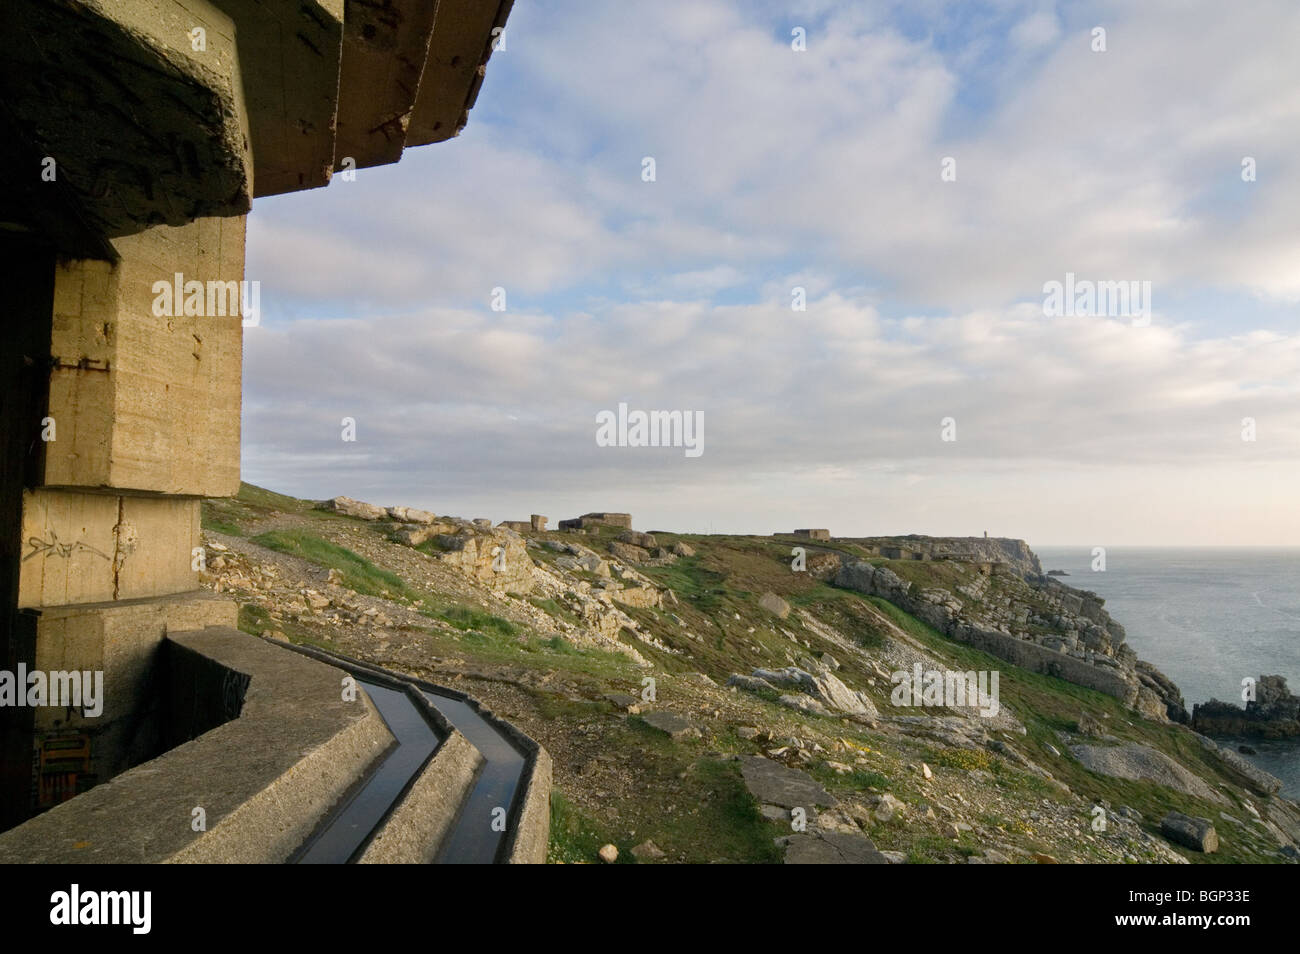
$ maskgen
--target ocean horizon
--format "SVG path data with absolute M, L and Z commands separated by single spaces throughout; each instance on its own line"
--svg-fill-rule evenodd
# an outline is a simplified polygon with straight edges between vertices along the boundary
M 1105 570 L 1093 571 L 1093 545 L 1033 547 L 1045 572 L 1056 569 L 1069 573 L 1060 580 L 1074 588 L 1093 591 L 1104 599 L 1109 614 L 1125 628 L 1129 645 L 1179 685 L 1190 713 L 1193 705 L 1214 698 L 1241 704 L 1242 678 L 1281 674 L 1294 693 L 1300 680 L 1300 547 L 1182 546 L 1105 547 Z M 1300 797 L 1300 740 L 1218 739 L 1234 748 L 1242 742 L 1258 750 L 1247 756 L 1254 764 L 1282 779 L 1287 797 Z

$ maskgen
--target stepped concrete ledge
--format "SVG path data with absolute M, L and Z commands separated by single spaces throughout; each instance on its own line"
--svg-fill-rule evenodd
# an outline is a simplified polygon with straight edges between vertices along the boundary
M 343 700 L 341 671 L 224 626 L 168 636 L 173 671 L 172 708 L 181 727 L 199 730 L 219 718 L 235 717 L 0 836 L 0 863 L 282 862 L 301 844 L 317 822 L 390 746 L 393 738 L 370 699 L 361 691 L 351 703 Z M 200 807 L 206 815 L 206 831 L 195 831 L 194 815 Z M 206 712 L 186 703 L 203 699 Z
M 500 864 L 544 864 L 549 841 L 550 799 L 552 784 L 552 760 L 543 746 L 463 692 L 394 673 L 314 647 L 292 646 L 293 651 L 344 669 L 361 679 L 413 693 L 426 708 L 429 719 L 446 738 L 421 774 L 398 801 L 357 861 L 361 863 L 384 862 L 429 863 L 438 859 L 454 824 L 478 824 L 478 819 L 464 819 L 473 786 L 484 769 L 485 760 L 438 708 L 437 697 L 461 703 L 524 758 L 505 820 L 505 836 L 495 859 Z

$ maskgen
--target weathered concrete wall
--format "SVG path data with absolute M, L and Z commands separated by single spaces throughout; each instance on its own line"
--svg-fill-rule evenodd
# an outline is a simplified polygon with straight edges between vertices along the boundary
M 235 24 L 249 120 L 245 126 L 254 158 L 254 196 L 258 197 L 328 185 L 332 175 L 345 0 L 300 0 L 272 3 L 261 0 L 212 0 Z
M 0 712 L 0 823 L 28 811 L 29 792 L 40 785 L 46 743 L 58 741 L 64 794 L 92 779 L 104 780 L 154 751 L 160 738 L 151 679 L 166 626 L 116 602 L 181 593 L 195 585 L 192 551 L 199 542 L 199 498 L 234 495 L 238 489 L 245 214 L 253 196 L 313 188 L 330 182 L 338 145 L 364 165 L 397 160 L 418 110 L 421 143 L 454 136 L 478 90 L 494 24 L 502 24 L 511 4 L 468 0 L 386 0 L 375 4 L 335 0 L 11 0 L 0 40 L 0 167 L 8 184 L 1 217 L 29 248 L 4 258 L 13 329 L 0 351 L 6 414 L 1 429 L 0 656 L 10 668 L 61 655 L 113 667 L 104 714 L 93 730 L 56 711 Z
M 32 735 L 38 759 L 44 747 L 72 738 L 84 740 L 89 757 L 73 786 L 79 788 L 111 777 L 158 754 L 166 745 L 162 732 L 162 647 L 166 634 L 212 626 L 234 626 L 239 607 L 202 590 L 163 598 L 49 608 L 32 616 L 35 632 L 33 653 L 26 661 L 28 668 L 46 671 L 103 671 L 104 696 L 102 713 L 92 719 L 75 710 L 51 707 L 33 710 Z M 39 763 L 35 783 L 38 790 L 57 781 L 43 776 Z M 39 807 L 53 804 L 48 798 Z
M 103 862 L 126 863 L 176 862 L 281 863 L 301 844 L 317 823 L 393 741 L 381 717 L 363 691 L 352 702 L 341 699 L 342 671 L 230 628 L 214 627 L 170 636 L 173 641 L 249 678 L 240 716 L 0 836 L 0 862 Z M 207 831 L 194 831 L 194 808 L 204 808 Z
M 411 115 L 419 88 L 437 12 L 441 13 L 439 0 L 388 0 L 381 4 L 350 4 L 344 24 L 342 75 L 340 79 L 335 160 L 337 166 L 350 157 L 358 169 L 398 161 L 404 149 Z
M 103 602 L 169 594 L 198 588 L 198 576 L 193 567 L 192 551 L 200 543 L 200 502 L 193 498 L 151 498 L 45 490 L 24 493 L 22 560 L 18 604 L 20 608 Z
M 122 259 L 116 266 L 94 261 L 70 261 L 56 269 L 48 414 L 54 419 L 56 439 L 48 443 L 42 483 L 48 486 L 72 486 L 200 496 L 228 496 L 238 492 L 241 391 L 242 320 L 238 313 L 238 283 L 244 279 L 244 216 L 222 219 L 201 219 L 179 228 L 161 227 L 113 242 Z M 185 302 L 170 302 L 173 314 L 155 315 L 156 282 L 174 283 L 177 274 L 205 285 L 201 314 L 186 314 Z M 230 313 L 228 295 L 213 295 L 211 315 L 206 291 L 208 282 L 236 282 L 235 313 Z
M 232 20 L 209 0 L 75 0 L 5 0 L 5 29 L 0 32 L 0 83 L 7 108 L 41 156 L 56 159 L 60 187 L 73 196 L 81 219 L 92 231 L 110 237 L 132 234 L 157 223 L 180 225 L 199 216 L 244 214 L 251 203 L 252 159 L 245 131 L 244 89 Z M 204 30 L 203 49 L 196 49 L 189 31 Z
M 550 801 L 552 787 L 552 762 L 548 752 L 534 742 L 533 749 L 529 756 L 522 795 L 517 796 L 519 808 L 508 844 L 506 860 L 511 864 L 545 864 L 549 840 Z
M 492 29 L 504 26 L 514 0 L 439 0 L 434 29 L 423 70 L 418 97 L 413 108 L 408 131 L 407 146 L 416 146 L 445 140 L 456 136 L 467 121 L 468 110 L 473 106 L 484 76 L 486 63 L 493 51 Z
M 162 727 L 164 731 L 163 745 L 168 749 L 181 745 L 240 716 L 251 680 L 249 673 L 237 671 L 216 658 L 178 639 L 165 643 L 163 707 Z

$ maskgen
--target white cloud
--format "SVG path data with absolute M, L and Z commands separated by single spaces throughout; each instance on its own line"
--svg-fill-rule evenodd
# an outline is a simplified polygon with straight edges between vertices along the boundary
M 1300 7 L 1264 1 L 1250 18 L 1217 2 L 1102 5 L 1084 10 L 1010 1 L 974 12 L 930 1 L 881 10 L 813 3 L 794 11 L 696 1 L 663 4 L 652 18 L 631 4 L 521 5 L 512 16 L 510 53 L 494 58 L 480 102 L 463 137 L 314 193 L 261 202 L 250 224 L 249 277 L 263 280 L 267 324 L 246 334 L 245 473 L 304 494 L 387 493 L 386 503 L 526 507 L 525 490 L 574 509 L 647 507 L 663 523 L 712 515 L 738 529 L 795 523 L 898 521 L 891 529 L 949 531 L 964 507 L 1060 540 L 1083 520 L 1028 500 L 1068 486 L 1086 515 L 1105 505 L 1155 541 L 1186 530 L 1277 539 L 1287 524 L 1260 516 L 1282 505 L 1282 475 L 1300 449 L 1300 338 L 1249 329 L 1254 302 L 1300 300 L 1300 98 L 1292 48 Z M 595 448 L 594 413 L 623 399 L 642 407 L 703 409 L 708 423 L 704 457 Z M 1151 280 L 1157 315 L 1148 329 L 1109 319 L 1044 319 L 1040 288 L 1070 270 L 1083 278 Z M 1156 494 L 1142 506 L 1119 505 L 1134 474 L 1184 480 L 1228 518 L 1178 524 L 1182 493 Z M 1170 303 L 1207 288 L 1242 306 L 1195 331 Z M 362 440 L 349 447 L 337 440 L 341 416 L 356 416 Z M 1109 51 L 1091 53 L 1086 31 L 1106 24 Z M 790 24 L 808 25 L 808 52 L 789 49 Z M 959 442 L 939 443 L 940 418 L 958 418 Z M 1250 490 L 1214 497 L 1206 474 Z M 1242 416 L 1260 421 L 1256 444 L 1239 440 Z M 1243 155 L 1258 158 L 1258 182 L 1240 181 Z M 487 309 L 493 286 L 509 293 L 507 313 Z M 808 288 L 808 312 L 790 311 L 793 286 Z M 897 12 L 930 22 L 930 31 L 892 24 Z M 957 158 L 957 182 L 940 181 L 942 157 Z M 644 155 L 656 157 L 658 181 L 640 181 Z

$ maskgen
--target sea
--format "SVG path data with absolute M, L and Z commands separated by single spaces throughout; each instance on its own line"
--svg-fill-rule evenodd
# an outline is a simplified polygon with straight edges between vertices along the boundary
M 1060 581 L 1078 589 L 1090 590 L 1102 597 L 1111 616 L 1126 628 L 1128 644 L 1180 686 L 1189 714 L 1194 704 L 1214 698 L 1241 704 L 1242 679 L 1275 674 L 1286 676 L 1291 692 L 1300 691 L 1300 548 L 1210 548 L 1106 547 L 1104 570 L 1094 570 L 1093 546 L 1034 547 L 1045 572 L 1054 569 L 1068 572 Z M 1243 756 L 1283 781 L 1283 795 L 1300 799 L 1300 740 L 1219 739 L 1220 744 L 1233 747 L 1245 743 L 1258 751 Z

